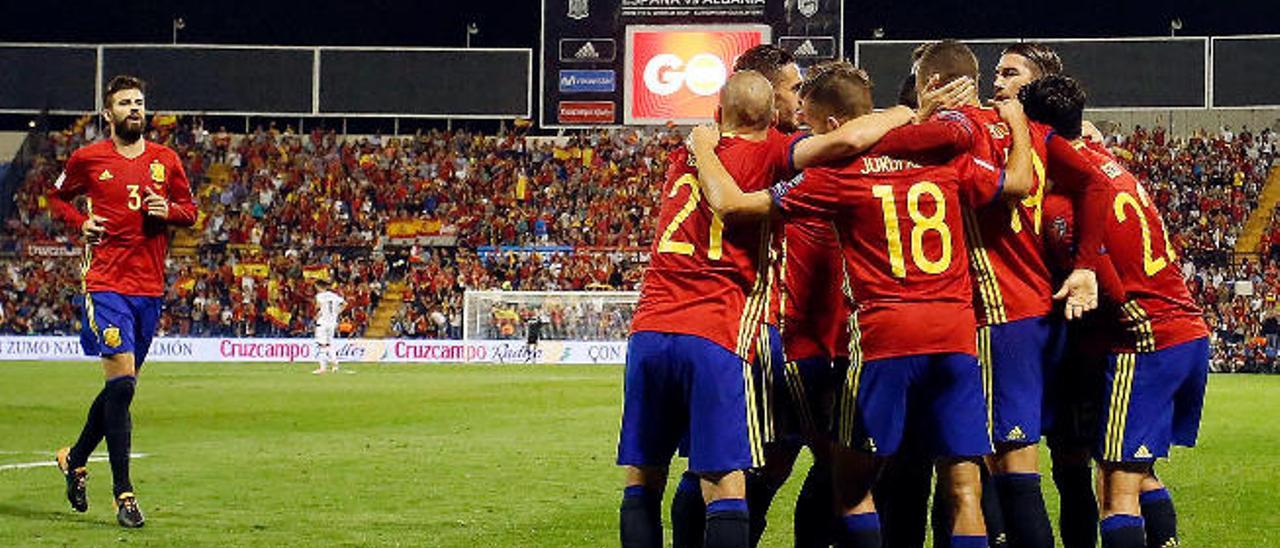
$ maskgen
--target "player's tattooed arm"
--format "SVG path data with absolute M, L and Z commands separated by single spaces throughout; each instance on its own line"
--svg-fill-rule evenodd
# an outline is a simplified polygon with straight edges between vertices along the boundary
M 859 117 L 848 121 L 829 133 L 809 137 L 798 142 L 795 146 L 792 158 L 793 167 L 798 170 L 819 165 L 859 154 L 871 148 L 892 130 L 911 123 L 915 116 L 915 112 L 906 106 L 897 106 L 889 109 Z
M 770 215 L 774 206 L 770 193 L 766 190 L 744 193 L 732 176 L 724 167 L 714 150 L 721 136 L 718 127 L 705 125 L 694 128 L 689 138 L 689 147 L 694 157 L 698 173 L 699 185 L 708 204 L 714 212 L 726 222 L 731 222 L 762 219 Z
M 1012 199 L 1019 199 L 1027 195 L 1034 185 L 1032 157 L 1033 153 L 1028 121 L 1021 103 L 1016 100 L 1009 100 L 998 103 L 996 107 L 1002 119 L 1010 126 L 1011 132 L 1012 144 L 1006 160 L 1005 177 L 1002 196 Z

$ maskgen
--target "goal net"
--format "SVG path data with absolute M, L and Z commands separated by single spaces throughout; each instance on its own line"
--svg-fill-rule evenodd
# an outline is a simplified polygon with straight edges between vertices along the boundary
M 537 318 L 542 322 L 540 340 L 587 341 L 622 341 L 626 339 L 639 296 L 637 291 L 575 291 L 553 292 L 525 291 L 467 291 L 464 296 L 464 310 L 463 333 L 466 340 L 501 340 L 524 339 L 531 321 Z

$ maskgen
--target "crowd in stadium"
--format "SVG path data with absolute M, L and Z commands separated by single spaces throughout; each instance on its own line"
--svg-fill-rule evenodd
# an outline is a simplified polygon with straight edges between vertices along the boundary
M 1257 206 L 1259 193 L 1266 181 L 1276 148 L 1276 134 L 1269 127 L 1256 135 L 1244 128 L 1238 134 L 1225 127 L 1215 135 L 1201 131 L 1189 136 L 1172 136 L 1162 127 L 1149 130 L 1137 125 L 1130 134 L 1112 139 L 1113 150 L 1127 163 L 1127 167 L 1146 184 L 1167 222 L 1176 233 L 1177 247 L 1200 262 L 1224 263 L 1229 259 L 1246 218 Z
M 496 135 L 435 131 L 412 136 L 347 138 L 318 128 L 304 134 L 272 126 L 239 136 L 160 116 L 153 119 L 150 138 L 173 147 L 184 157 L 202 212 L 195 237 L 197 253 L 172 256 L 161 332 L 180 335 L 301 336 L 310 332 L 312 275 L 330 275 L 349 302 L 339 333 L 345 336 L 362 336 L 392 280 L 403 280 L 402 306 L 391 321 L 391 335 L 415 338 L 460 338 L 464 292 L 469 289 L 538 290 L 637 289 L 652 228 L 643 225 L 654 207 L 667 153 L 680 143 L 680 133 L 664 129 L 589 133 L 561 141 L 527 139 L 513 131 Z M 1231 259 L 1240 230 L 1256 205 L 1278 147 L 1276 131 L 1231 130 L 1176 136 L 1161 128 L 1138 128 L 1109 135 L 1109 145 L 1144 182 L 1163 213 L 1185 258 L 1184 269 L 1216 335 L 1214 367 L 1225 370 L 1272 370 L 1280 343 L 1276 309 L 1280 288 L 1280 209 L 1262 240 L 1259 263 L 1235 265 Z M 0 286 L 0 333 L 73 334 L 79 274 L 76 257 L 4 260 Z M 50 132 L 40 157 L 16 196 L 19 214 L 6 224 L 5 251 L 30 242 L 73 245 L 79 238 L 48 216 L 44 199 L 71 150 L 100 136 L 87 117 L 65 131 Z M 519 338 L 529 316 L 549 318 L 547 337 L 618 338 L 626 333 L 625 320 L 569 323 L 558 308 L 516 308 L 493 313 L 482 327 L 494 337 Z M 444 236 L 457 246 L 396 245 L 399 226 L 413 226 L 408 236 Z M 558 246 L 542 252 L 502 246 Z

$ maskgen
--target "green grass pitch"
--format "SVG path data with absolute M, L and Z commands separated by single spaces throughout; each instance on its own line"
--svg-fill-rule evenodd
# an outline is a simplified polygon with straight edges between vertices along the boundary
M 100 369 L 93 363 L 0 363 L 0 545 L 261 546 L 609 546 L 617 544 L 616 520 L 621 474 L 613 464 L 620 403 L 620 366 L 464 366 L 352 365 L 353 374 L 310 376 L 310 365 L 150 364 L 144 372 L 134 406 L 134 451 L 148 455 L 134 460 L 134 485 L 149 521 L 143 530 L 124 530 L 115 525 L 110 503 L 110 472 L 106 462 L 90 464 L 90 512 L 72 513 L 62 495 L 63 483 L 52 467 L 13 467 L 50 459 L 53 450 L 74 440 L 89 402 L 101 385 Z M 1212 376 L 1199 449 L 1179 450 L 1159 469 L 1176 496 L 1185 546 L 1227 547 L 1280 546 L 1280 377 Z M 799 482 L 793 477 L 772 509 L 765 546 L 789 546 L 791 509 Z M 1052 512 L 1058 503 L 1050 483 L 1045 486 Z

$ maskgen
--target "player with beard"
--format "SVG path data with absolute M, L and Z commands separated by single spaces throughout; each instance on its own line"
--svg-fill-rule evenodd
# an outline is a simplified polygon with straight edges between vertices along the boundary
M 129 472 L 132 426 L 130 410 L 140 369 L 144 363 L 160 317 L 170 226 L 193 226 L 198 215 L 183 165 L 174 150 L 145 140 L 145 83 L 136 77 L 121 75 L 112 79 L 105 89 L 103 117 L 110 128 L 110 139 L 79 148 L 71 155 L 48 200 L 55 215 L 68 225 L 79 227 L 84 237 L 83 287 L 85 303 L 81 344 L 86 355 L 100 356 L 106 383 L 90 407 L 82 432 L 74 446 L 57 451 L 57 465 L 65 476 L 67 497 L 74 510 L 84 513 L 88 508 L 86 485 L 88 457 L 104 437 L 108 447 L 117 520 L 123 527 L 140 528 L 145 521 L 136 499 Z M 85 195 L 87 213 L 81 213 L 70 201 Z
M 1101 221 L 1106 213 L 1105 177 L 1064 139 L 1053 135 L 1048 127 L 1032 123 L 1037 173 L 1032 192 L 1020 202 L 993 204 L 966 213 L 967 244 L 972 251 L 976 309 L 979 320 L 979 356 L 985 373 L 995 454 L 988 463 L 1011 546 L 1050 547 L 1054 540 L 1040 487 L 1037 446 L 1043 421 L 1044 378 L 1053 368 L 1051 311 L 1053 300 L 1066 298 L 1065 317 L 1075 320 L 1097 305 L 1095 268 L 1101 249 Z M 1080 220 L 1074 269 L 1055 294 L 1041 238 L 1044 196 L 1052 179 L 1055 191 L 1071 197 Z M 948 40 L 929 45 L 916 66 L 919 92 L 958 77 L 977 77 L 977 59 L 965 44 Z M 982 107 L 975 95 L 957 112 L 983 129 L 988 139 L 973 153 L 997 165 L 1003 164 L 1007 130 L 993 111 Z M 1002 93 L 997 99 L 1008 100 L 1010 96 Z
M 1080 321 L 1068 323 L 1055 314 L 1053 329 L 1055 343 L 1049 346 L 1051 364 L 1046 373 L 1043 426 L 1051 457 L 1053 479 L 1060 496 L 1059 530 L 1065 548 L 1091 547 L 1096 544 L 1098 513 L 1090 464 L 1090 448 L 1094 438 L 1098 400 L 1092 388 L 1092 380 L 1102 374 L 1101 363 L 1105 363 L 1106 349 L 1098 344 L 1106 328 L 1095 314 Z M 1017 97 L 1020 89 L 1038 78 L 1061 73 L 1064 66 L 1056 52 L 1042 43 L 1024 42 L 1006 47 L 997 63 L 994 86 L 997 99 Z M 1071 200 L 1052 191 L 1044 199 L 1044 232 L 1046 256 L 1056 281 L 1061 281 L 1070 265 L 1070 257 L 1074 256 L 1074 215 Z
M 1177 254 L 1165 231 L 1161 216 L 1140 182 L 1099 143 L 1082 138 L 1085 92 L 1073 78 L 1057 75 L 1037 80 L 1021 88 L 1020 97 L 1027 102 L 1028 113 L 1047 123 L 1107 175 L 1112 206 L 1105 224 L 1106 261 L 1100 262 L 1099 278 L 1110 304 L 1103 319 L 1122 328 L 1107 330 L 1110 346 L 1104 367 L 1099 410 L 1100 426 L 1093 450 L 1100 467 L 1101 532 L 1103 548 L 1177 547 L 1176 511 L 1167 489 L 1153 471 L 1156 459 L 1167 457 L 1171 444 L 1193 447 L 1197 439 L 1208 372 L 1208 330 L 1177 266 Z

